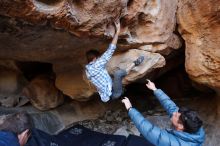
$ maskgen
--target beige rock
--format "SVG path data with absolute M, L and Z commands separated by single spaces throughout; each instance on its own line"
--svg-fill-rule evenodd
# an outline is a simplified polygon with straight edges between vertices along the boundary
M 77 69 L 76 65 L 72 67 L 75 68 L 67 72 L 65 71 L 66 72 L 60 71 L 62 72 L 57 71 L 56 74 L 57 74 L 56 81 L 56 85 L 59 89 L 63 91 L 63 93 L 69 96 L 73 99 L 80 101 L 85 101 L 89 100 L 88 96 L 89 98 L 95 91 L 96 93 L 95 87 L 90 83 L 86 77 L 85 73 L 82 67 L 79 67 L 80 66 L 79 64 Z
M 61 105 L 64 101 L 64 96 L 61 91 L 60 91 L 55 87 L 54 80 L 47 76 L 43 75 L 40 75 L 36 77 L 23 89 L 23 95 L 29 98 L 33 106 L 41 110 L 46 110 L 57 107 L 57 106 Z
M 178 39 L 170 39 L 173 38 L 176 25 L 176 19 L 175 15 L 177 7 L 178 0 L 169 1 L 163 0 L 156 0 L 150 1 L 140 0 L 126 1 L 128 0 L 95 1 L 97 0 L 89 1 L 67 1 L 63 0 L 49 1 L 38 0 L 30 1 L 32 0 L 16 1 L 8 1 L 4 0 L 0 2 L 2 7 L 0 14 L 7 16 L 24 19 L 34 24 L 45 24 L 50 21 L 51 26 L 58 29 L 64 29 L 79 37 L 90 36 L 107 36 L 105 37 L 113 36 L 114 32 L 113 21 L 119 18 L 122 18 L 122 29 L 121 34 L 128 44 L 150 44 L 152 43 L 165 44 L 169 47 L 179 48 L 180 40 L 175 36 Z
M 154 0 L 150 1 L 140 0 L 132 0 L 134 1 L 129 1 L 128 6 L 128 10 L 127 14 L 123 19 L 127 25 L 128 29 L 127 30 L 129 35 L 130 33 L 130 37 L 126 39 L 130 43 L 135 43 L 154 44 L 161 45 L 165 44 L 168 46 L 165 49 L 170 46 L 171 47 L 177 48 L 181 47 L 179 38 L 173 33 L 175 31 L 176 23 L 176 19 L 175 14 L 177 7 L 177 0 L 170 1 L 162 0 Z M 178 39 L 172 39 L 170 38 L 175 38 L 174 37 Z
M 97 0 L 90 1 L 75 1 L 57 0 L 53 1 L 37 0 L 31 1 L 33 0 L 15 1 L 8 1 L 4 0 L 0 2 L 2 9 L 0 10 L 0 14 L 20 18 L 28 21 L 35 24 L 45 24 L 49 21 L 53 27 L 60 29 L 65 29 L 74 34 L 78 36 L 91 35 L 103 35 L 103 34 L 110 23 L 115 19 L 120 17 L 121 12 L 126 6 L 128 0 L 124 0 L 116 1 L 118 0 L 104 1 L 95 1 Z
M 20 71 L 16 66 L 14 61 L 10 60 L 1 60 L 0 63 L 0 102 L 1 106 L 10 107 L 16 106 L 20 106 L 28 102 L 28 99 L 24 97 L 22 97 L 21 92 L 24 86 L 28 83 Z
M 178 20 L 179 26 L 179 31 L 183 37 L 185 41 L 186 45 L 186 60 L 185 64 L 187 73 L 190 75 L 190 78 L 201 84 L 217 89 L 220 89 L 220 48 L 219 50 L 220 42 L 220 21 L 219 10 L 220 0 L 194 1 L 186 0 L 182 0 L 178 3 L 179 7 L 177 13 Z
M 109 63 L 108 63 L 107 67 L 109 71 L 109 73 L 113 74 L 116 69 L 118 68 L 126 70 L 139 56 L 144 56 L 144 61 L 140 65 L 135 67 L 131 69 L 127 76 L 123 79 L 123 83 L 126 84 L 130 83 L 135 80 L 139 79 L 149 73 L 153 71 L 154 69 L 162 67 L 165 65 L 165 61 L 164 57 L 157 53 L 152 53 L 141 50 L 133 49 L 132 49 L 127 52 L 122 54 L 121 54 L 113 56 Z

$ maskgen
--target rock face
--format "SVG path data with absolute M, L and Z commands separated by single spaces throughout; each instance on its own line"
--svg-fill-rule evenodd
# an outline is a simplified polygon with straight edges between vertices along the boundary
M 28 82 L 25 78 L 21 72 L 16 66 L 15 62 L 11 60 L 0 60 L 0 105 L 3 106 L 7 107 L 20 106 L 28 102 L 28 100 L 27 98 L 22 96 L 21 92 L 24 87 Z
M 173 32 L 175 31 L 176 21 L 175 13 L 177 8 L 177 2 L 179 2 L 175 0 L 171 2 L 172 1 L 158 0 L 149 1 L 141 0 L 134 0 L 128 2 L 127 9 L 128 9 L 127 13 L 123 18 L 124 21 L 126 25 L 126 31 L 127 29 L 126 35 L 127 33 L 129 37 L 126 40 L 130 43 L 135 43 L 142 44 L 141 49 L 148 51 L 155 52 L 159 52 L 165 54 L 169 54 L 171 48 L 176 49 L 180 47 L 181 45 L 179 39 Z
M 50 1 L 52 0 L 30 0 L 16 1 L 0 0 L 0 18 L 0 42 L 0 58 L 17 60 L 25 62 L 34 61 L 43 62 L 52 64 L 56 77 L 56 87 L 73 99 L 81 101 L 88 100 L 88 97 L 96 91 L 89 86 L 83 75 L 84 66 L 86 63 L 85 56 L 85 52 L 90 49 L 98 48 L 102 53 L 106 49 L 108 44 L 114 33 L 113 21 L 121 17 L 122 29 L 119 38 L 118 48 L 115 54 L 120 54 L 123 56 L 130 54 L 125 52 L 131 49 L 137 49 L 138 54 L 150 54 L 147 52 L 152 52 L 164 54 L 169 54 L 173 49 L 177 49 L 181 47 L 181 42 L 175 33 L 176 25 L 176 19 L 175 14 L 177 7 L 177 0 L 170 1 L 162 0 L 144 1 L 146 0 L 135 0 L 131 1 L 123 0 L 96 1 L 98 0 L 86 1 L 80 1 L 76 0 L 72 1 L 60 0 Z M 133 82 L 156 68 L 164 66 L 165 60 L 160 54 L 149 56 L 154 61 L 152 67 L 146 64 L 147 68 L 143 65 L 129 74 L 124 83 Z M 135 53 L 131 57 L 136 57 Z M 130 61 L 137 59 L 131 58 Z
M 185 64 L 187 73 L 189 74 L 191 78 L 197 82 L 218 90 L 220 89 L 220 48 L 219 50 L 220 42 L 220 8 L 219 10 L 220 1 L 218 0 L 194 1 L 186 0 L 182 0 L 178 3 L 179 7 L 177 13 L 178 20 L 179 26 L 179 31 L 183 37 L 185 41 L 186 45 L 186 60 Z
M 11 131 L 17 134 L 19 134 L 23 132 L 23 131 L 27 129 L 31 129 L 33 126 L 32 120 L 31 120 L 29 115 L 28 114 L 24 112 L 20 112 L 20 113 L 11 114 L 9 115 L 5 115 L 0 117 L 0 130 Z
M 176 44 L 179 42 L 172 33 L 175 29 L 176 20 L 175 15 L 176 10 L 177 6 L 177 0 L 172 1 L 158 0 L 149 1 L 141 0 L 134 0 L 130 1 L 126 0 L 119 0 L 99 1 L 95 0 L 89 1 L 75 1 L 57 0 L 53 1 L 49 0 L 35 0 L 13 1 L 1 0 L 0 2 L 2 9 L 0 10 L 0 14 L 25 20 L 34 24 L 42 24 L 49 23 L 55 28 L 64 29 L 72 33 L 77 36 L 113 36 L 114 32 L 114 28 L 112 25 L 115 19 L 122 18 L 123 26 L 122 34 L 125 35 L 125 39 L 130 43 L 150 43 L 154 42 L 167 44 L 167 46 L 175 48 L 180 47 Z
M 22 131 L 27 128 L 34 127 L 44 131 L 50 134 L 55 134 L 62 130 L 69 127 L 75 123 L 81 121 L 83 121 L 89 119 L 95 119 L 104 114 L 105 111 L 111 109 L 117 109 L 121 106 L 121 102 L 112 102 L 108 104 L 107 105 L 102 103 L 98 98 L 94 98 L 96 99 L 85 102 L 80 102 L 72 100 L 56 108 L 46 111 L 43 112 L 37 109 L 30 105 L 26 105 L 23 107 L 18 107 L 10 108 L 0 107 L 0 130 L 10 130 L 16 132 Z
M 60 91 L 55 87 L 54 80 L 47 76 L 43 75 L 42 75 L 34 78 L 23 90 L 23 96 L 25 96 L 29 98 L 32 105 L 41 110 L 46 110 L 57 107 L 57 106 L 61 105 L 64 101 L 64 96 L 61 91 Z
M 146 51 L 134 49 L 130 49 L 128 52 L 121 54 L 113 56 L 107 66 L 108 69 L 110 74 L 113 74 L 116 69 L 119 68 L 126 70 L 127 67 L 128 69 L 130 65 L 140 56 L 144 56 L 144 60 L 139 66 L 132 68 L 128 74 L 123 80 L 124 84 L 126 84 L 130 83 L 135 79 L 141 78 L 142 77 L 149 73 L 156 68 L 159 68 L 164 66 L 165 64 L 165 60 L 163 56 L 157 53 L 151 53 Z

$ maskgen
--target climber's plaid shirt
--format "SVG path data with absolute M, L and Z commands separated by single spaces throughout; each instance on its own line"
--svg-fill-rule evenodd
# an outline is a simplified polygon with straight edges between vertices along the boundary
M 112 56 L 116 48 L 116 45 L 112 44 L 110 44 L 106 52 L 99 58 L 97 60 L 93 61 L 86 65 L 86 75 L 89 80 L 95 85 L 98 92 L 100 96 L 102 101 L 105 102 L 109 101 L 112 93 L 112 80 L 110 76 L 107 71 L 106 66 L 106 65 Z

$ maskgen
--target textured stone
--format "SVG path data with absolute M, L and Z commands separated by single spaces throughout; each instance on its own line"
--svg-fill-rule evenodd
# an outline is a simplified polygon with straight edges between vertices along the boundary
M 143 43 L 147 45 L 151 45 L 153 46 L 153 50 L 157 50 L 157 48 L 161 45 L 162 45 L 164 50 L 169 48 L 170 47 L 176 48 L 176 49 L 180 47 L 180 42 L 177 36 L 173 33 L 175 29 L 176 23 L 175 13 L 177 8 L 177 0 L 170 1 L 162 0 L 153 0 L 151 1 L 139 0 L 128 1 L 127 9 L 128 9 L 127 13 L 123 18 L 124 23 L 125 23 L 128 28 L 126 33 L 129 34 L 127 40 L 130 43 Z M 177 39 L 172 39 L 172 38 L 176 38 Z M 178 44 L 176 45 L 173 44 Z
M 0 116 L 0 130 L 11 131 L 17 134 L 19 134 L 25 130 L 27 129 L 31 129 L 33 125 L 32 120 L 31 120 L 29 115 L 28 114 L 24 112 L 19 112 L 21 113 L 17 113 L 6 115 Z
M 3 106 L 7 107 L 20 106 L 28 102 L 28 99 L 22 96 L 21 94 L 22 90 L 24 87 L 28 82 L 20 71 L 16 66 L 15 62 L 11 60 L 1 60 L 0 63 L 0 105 Z
M 105 111 L 109 109 L 117 109 L 118 107 L 119 102 L 117 103 L 103 104 L 98 98 L 94 98 L 96 99 L 90 101 L 84 102 L 78 102 L 73 100 L 66 103 L 54 109 L 52 109 L 43 112 L 37 109 L 30 105 L 25 105 L 22 107 L 16 107 L 10 108 L 0 107 L 0 130 L 3 129 L 8 129 L 8 127 L 18 126 L 12 130 L 17 132 L 17 128 L 21 128 L 25 126 L 29 126 L 26 121 L 25 123 L 26 117 L 25 119 L 26 115 L 22 114 L 25 112 L 29 115 L 32 122 L 32 126 L 39 129 L 44 131 L 50 134 L 56 134 L 61 131 L 73 125 L 74 123 L 90 119 L 95 119 L 104 114 Z M 21 112 L 21 117 L 20 115 Z
M 220 42 L 220 8 L 219 10 L 220 1 L 218 0 L 195 1 L 187 0 L 181 0 L 178 5 L 179 7 L 177 13 L 179 27 L 179 31 L 184 39 L 186 44 L 186 60 L 185 64 L 187 73 L 190 75 L 190 78 L 201 84 L 208 86 L 215 89 L 220 89 L 220 48 L 219 50 Z
M 154 69 L 162 67 L 165 65 L 165 58 L 159 54 L 157 53 L 152 53 L 141 50 L 134 49 L 130 49 L 129 51 L 122 54 L 117 55 L 113 56 L 109 63 L 108 63 L 107 67 L 109 71 L 109 73 L 113 74 L 116 69 L 120 68 L 125 70 L 127 68 L 140 56 L 144 56 L 144 60 L 139 66 L 132 68 L 128 74 L 123 80 L 124 84 L 126 84 L 130 83 L 135 80 L 140 78 L 153 71 Z
M 22 94 L 30 99 L 30 101 L 34 107 L 35 107 L 41 110 L 46 110 L 57 107 L 57 106 L 61 105 L 64 101 L 64 96 L 61 91 L 60 91 L 56 88 L 54 83 L 54 79 L 50 79 L 52 78 L 44 75 L 43 75 L 35 77 L 23 90 L 23 92 Z
M 120 135 L 128 137 L 129 135 L 128 130 L 127 132 L 127 127 L 125 126 L 123 126 L 121 127 L 114 132 L 114 135 Z
M 57 0 L 53 1 L 49 0 L 34 0 L 14 1 L 0 0 L 1 7 L 0 14 L 25 20 L 34 24 L 45 24 L 49 22 L 54 28 L 59 28 L 64 29 L 78 36 L 101 36 L 105 35 L 108 36 L 112 36 L 114 32 L 114 28 L 112 25 L 113 21 L 118 18 L 122 18 L 123 26 L 122 34 L 126 35 L 126 40 L 131 43 L 153 43 L 151 42 L 163 43 L 170 42 L 170 38 L 174 36 L 172 33 L 175 29 L 176 21 L 175 14 L 177 6 L 177 0 L 170 1 L 160 0 L 147 1 L 143 0 L 135 0 L 131 1 L 123 0 L 117 1 L 119 0 L 99 1 L 95 0 L 89 1 L 73 1 Z
M 89 97 L 96 91 L 94 86 L 90 83 L 89 82 L 86 77 L 85 72 L 83 72 L 83 68 L 76 65 L 75 66 L 70 65 L 69 68 L 71 68 L 70 66 L 75 69 L 72 69 L 70 71 L 60 70 L 62 67 L 57 69 L 55 65 L 55 70 L 57 75 L 56 80 L 56 85 L 59 89 L 63 91 L 63 93 L 69 96 L 73 99 L 80 101 L 85 101 L 89 100 L 88 96 Z

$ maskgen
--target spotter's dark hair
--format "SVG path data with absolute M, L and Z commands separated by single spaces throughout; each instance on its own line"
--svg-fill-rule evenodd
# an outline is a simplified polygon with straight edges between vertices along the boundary
M 194 133 L 198 131 L 201 127 L 203 124 L 202 120 L 199 118 L 198 113 L 194 110 L 184 107 L 182 108 L 180 108 L 179 113 L 181 113 L 180 119 L 182 122 L 184 127 L 184 131 L 190 133 Z

